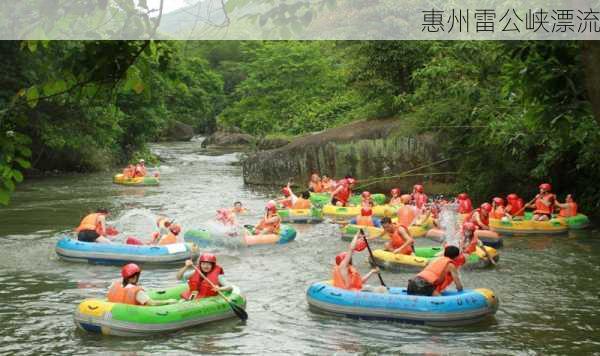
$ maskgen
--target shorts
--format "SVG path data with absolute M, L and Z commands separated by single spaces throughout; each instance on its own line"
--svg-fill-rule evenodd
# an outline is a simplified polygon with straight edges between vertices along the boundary
M 422 278 L 418 276 L 414 278 L 409 280 L 407 288 L 407 295 L 413 295 L 432 296 L 435 290 L 435 286 Z
M 92 230 L 83 230 L 78 233 L 78 239 L 79 241 L 88 242 L 95 242 L 98 237 L 100 236 L 96 231 Z

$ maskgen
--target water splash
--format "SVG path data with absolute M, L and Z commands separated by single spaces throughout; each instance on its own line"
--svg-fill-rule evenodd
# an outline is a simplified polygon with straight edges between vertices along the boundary
M 449 245 L 453 245 L 458 246 L 459 242 L 457 234 L 458 230 L 458 204 L 454 203 L 448 203 L 440 206 L 439 220 L 440 226 L 444 231 L 444 239 Z

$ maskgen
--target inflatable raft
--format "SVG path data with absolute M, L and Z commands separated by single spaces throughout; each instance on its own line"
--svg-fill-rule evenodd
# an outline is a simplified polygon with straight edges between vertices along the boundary
M 79 241 L 64 235 L 57 243 L 55 247 L 56 254 L 62 259 L 74 262 L 84 262 L 95 264 L 122 265 L 129 262 L 144 264 L 162 264 L 181 263 L 194 256 L 194 250 L 191 245 L 181 243 L 159 246 L 116 244 L 118 243 L 109 244 Z
M 342 240 L 347 241 L 351 241 L 355 235 L 361 228 L 370 236 L 375 236 L 382 235 L 384 231 L 383 228 L 381 228 L 370 226 L 364 226 L 349 224 L 341 228 Z M 422 237 L 426 235 L 427 230 L 426 226 L 417 225 L 409 226 L 409 231 L 413 238 Z M 385 234 L 381 237 L 384 239 L 389 240 L 389 235 Z
M 249 227 L 240 235 L 228 237 L 216 237 L 211 235 L 208 231 L 199 229 L 186 231 L 184 235 L 184 240 L 200 247 L 219 246 L 226 246 L 230 245 L 241 246 L 246 246 L 272 244 L 284 244 L 293 241 L 297 234 L 295 229 L 288 225 L 281 225 L 279 234 L 254 235 L 252 229 Z
M 316 208 L 310 209 L 281 209 L 277 211 L 277 212 L 280 217 L 282 222 L 287 223 L 319 223 L 323 221 L 323 215 L 321 210 Z
M 313 204 L 319 206 L 324 206 L 331 203 L 331 195 L 328 193 L 311 193 L 310 199 Z M 376 193 L 378 194 L 372 194 L 371 196 L 376 206 L 385 204 L 386 200 L 386 196 L 383 194 Z M 353 206 L 360 205 L 361 201 L 361 195 L 353 195 L 349 200 L 349 204 Z
M 552 219 L 545 221 L 535 221 L 525 218 L 524 220 L 496 219 L 490 218 L 490 228 L 498 233 L 502 235 L 552 235 L 567 234 L 569 227 L 564 219 Z
M 174 304 L 159 306 L 142 306 L 114 303 L 101 299 L 87 299 L 80 303 L 74 314 L 74 321 L 79 328 L 88 332 L 107 335 L 124 336 L 143 336 L 161 333 L 171 332 L 212 322 L 236 317 L 228 303 L 221 296 L 216 296 L 198 300 L 181 302 Z M 175 287 L 163 290 L 149 291 L 149 296 L 154 300 L 180 299 L 180 294 L 187 289 L 187 284 L 182 284 Z M 246 301 L 236 286 L 232 291 L 225 293 L 236 306 L 245 307 Z
M 562 217 L 558 215 L 552 215 L 557 220 L 563 222 L 567 225 L 569 229 L 584 229 L 588 227 L 590 223 L 589 218 L 585 215 L 580 213 L 576 215 L 571 217 Z M 533 216 L 533 212 L 526 212 L 524 215 L 525 220 L 531 220 Z
M 159 185 L 159 178 L 150 176 L 130 178 L 126 177 L 122 174 L 118 174 L 113 177 L 113 183 L 122 185 L 143 186 L 155 186 Z
M 428 262 L 444 251 L 441 247 L 416 247 L 414 255 L 409 255 L 395 254 L 391 252 L 380 249 L 373 251 L 374 262 L 378 266 L 384 269 L 392 271 L 419 270 L 426 266 Z M 466 264 L 462 267 L 473 268 L 482 268 L 491 265 L 490 261 L 485 257 L 485 253 L 482 249 L 478 247 L 475 253 L 466 256 Z M 499 257 L 497 251 L 493 248 L 484 246 L 490 256 L 498 263 Z
M 311 285 L 307 292 L 307 300 L 311 309 L 327 313 L 357 318 L 378 319 L 433 326 L 455 326 L 473 324 L 493 316 L 498 308 L 499 300 L 490 289 L 479 289 L 458 291 L 446 291 L 440 296 L 432 297 L 407 295 L 405 288 L 390 288 L 388 293 L 379 293 L 352 291 L 336 288 L 325 282 L 319 282 Z
M 361 214 L 361 207 L 357 206 L 343 207 L 336 206 L 328 204 L 322 207 L 323 215 L 334 218 L 341 219 L 348 219 L 353 218 Z M 386 205 L 378 205 L 373 207 L 372 211 L 374 216 L 379 217 L 392 217 L 396 215 L 398 207 L 394 206 Z
M 503 239 L 501 235 L 494 231 L 488 230 L 476 230 L 475 234 L 484 245 L 496 248 L 503 246 Z M 428 230 L 425 236 L 426 237 L 438 242 L 442 242 L 445 237 L 445 232 L 441 229 L 434 228 L 429 230 Z

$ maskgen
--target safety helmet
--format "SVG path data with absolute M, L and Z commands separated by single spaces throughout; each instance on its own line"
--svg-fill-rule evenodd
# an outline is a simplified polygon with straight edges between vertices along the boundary
M 337 255 L 336 254 L 335 261 L 336 265 L 340 265 L 341 263 L 347 255 L 347 252 L 342 252 Z
M 461 193 L 458 195 L 458 199 L 463 200 L 469 199 L 468 198 L 468 194 L 466 193 Z
M 275 212 L 276 210 L 276 202 L 273 200 L 271 200 L 267 202 L 265 207 L 267 210 Z
M 371 197 L 371 193 L 367 191 L 365 191 L 361 193 L 361 197 L 364 199 L 367 199 Z
M 423 185 L 419 184 L 417 184 L 413 186 L 413 189 L 418 192 L 421 193 L 425 192 L 424 191 L 424 189 Z
M 136 274 L 141 273 L 141 269 L 138 265 L 133 263 L 129 263 L 122 267 L 121 274 L 123 278 L 129 278 L 135 275 Z
M 181 226 L 177 224 L 173 224 L 169 226 L 169 230 L 175 235 L 178 235 L 181 231 Z
M 286 197 L 289 197 L 291 195 L 290 191 L 287 187 L 283 187 L 281 190 L 282 194 Z
M 550 192 L 552 189 L 551 185 L 548 183 L 542 183 L 541 185 L 540 183 L 539 189 L 542 189 L 547 192 Z
M 513 201 L 518 199 L 518 195 L 514 193 L 512 193 L 507 196 L 507 201 Z
M 396 188 L 392 188 L 394 189 L 391 189 L 391 195 L 394 196 L 398 196 L 400 193 L 400 189 Z
M 490 212 L 492 211 L 492 207 L 491 204 L 490 204 L 486 202 L 487 203 L 484 203 L 479 207 L 483 210 L 489 213 Z
M 203 262 L 216 263 L 216 257 L 214 254 L 208 253 L 203 253 L 199 258 L 199 262 Z

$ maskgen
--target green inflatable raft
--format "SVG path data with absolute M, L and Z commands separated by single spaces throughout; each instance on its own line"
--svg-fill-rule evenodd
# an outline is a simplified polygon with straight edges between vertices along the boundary
M 170 332 L 211 322 L 236 317 L 230 305 L 220 296 L 216 296 L 192 301 L 180 301 L 179 303 L 160 306 L 140 306 L 107 302 L 105 299 L 87 299 L 80 303 L 74 314 L 75 323 L 79 328 L 88 332 L 107 335 L 124 336 L 142 336 Z M 187 289 L 187 284 L 181 284 L 175 287 L 162 290 L 148 291 L 149 296 L 155 300 L 180 299 L 180 294 Z M 247 302 L 236 286 L 232 291 L 225 293 L 234 305 L 244 308 Z

